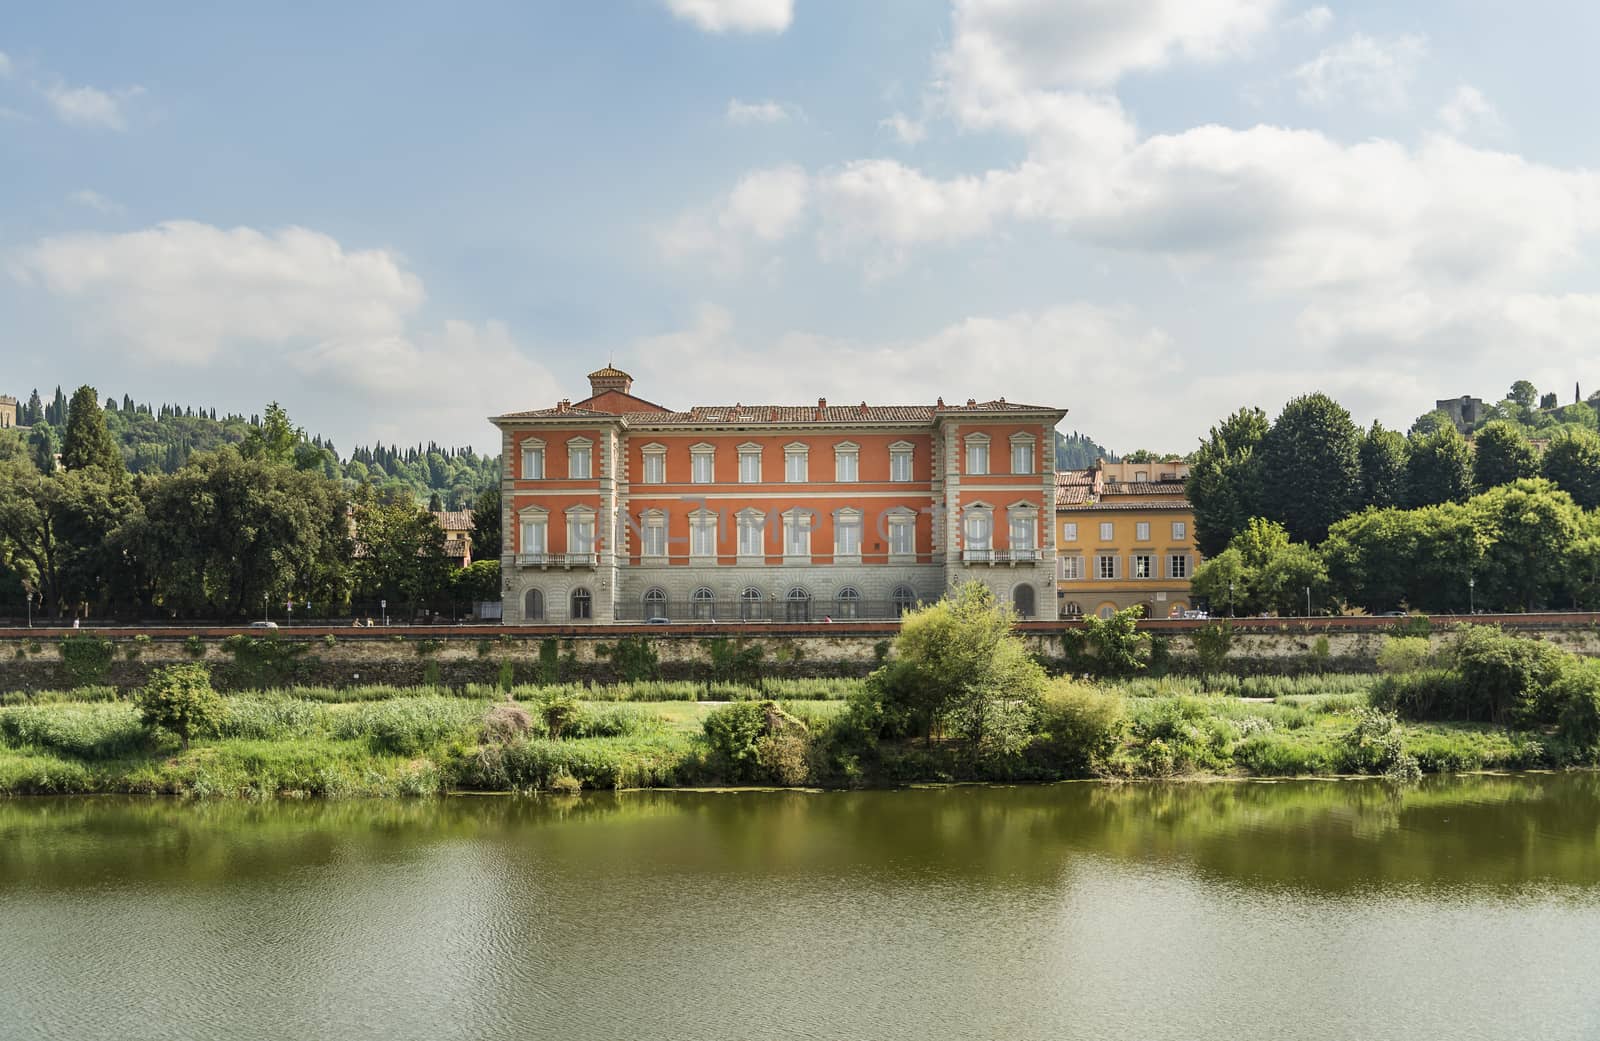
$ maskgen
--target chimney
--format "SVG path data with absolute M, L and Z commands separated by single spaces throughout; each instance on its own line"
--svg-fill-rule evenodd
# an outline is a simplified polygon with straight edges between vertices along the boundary
M 571 403 L 570 399 L 562 399 L 558 402 L 557 409 L 558 412 L 565 412 L 569 411 L 571 407 Z
M 966 404 L 968 408 L 976 407 L 976 402 L 975 398 L 968 398 Z
M 825 409 L 827 406 L 827 399 L 824 397 L 818 397 L 817 409 Z
M 941 410 L 945 408 L 945 403 L 942 396 L 938 396 L 936 403 L 936 409 Z

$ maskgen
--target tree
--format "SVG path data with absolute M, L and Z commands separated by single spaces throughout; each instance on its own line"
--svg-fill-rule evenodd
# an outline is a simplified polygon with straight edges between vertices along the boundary
M 500 599 L 501 566 L 498 558 L 479 559 L 456 571 L 452 579 L 453 596 L 456 600 L 467 603 L 475 603 L 485 601 L 496 601 Z
M 137 701 L 143 723 L 147 726 L 165 730 L 178 737 L 183 750 L 188 751 L 192 736 L 213 728 L 225 713 L 224 703 L 211 684 L 210 672 L 205 666 L 193 663 L 168 666 L 157 670 L 138 694 Z
M 1361 485 L 1358 497 L 1358 508 L 1375 507 L 1383 508 L 1400 505 L 1405 486 L 1408 449 L 1406 440 L 1399 432 L 1386 429 L 1375 420 L 1360 444 Z
M 1242 532 L 1235 536 L 1225 551 L 1210 559 L 1197 570 L 1191 585 L 1193 593 L 1208 598 L 1214 613 L 1225 608 L 1231 614 L 1249 615 L 1271 610 L 1295 614 L 1292 583 L 1312 584 L 1320 594 L 1327 581 L 1319 560 L 1305 557 L 1308 547 L 1291 543 L 1283 525 L 1261 518 L 1253 518 Z
M 1361 436 L 1348 411 L 1324 394 L 1316 393 L 1290 400 L 1261 441 L 1262 481 L 1262 514 L 1282 522 L 1293 540 L 1322 541 L 1330 525 L 1348 514 L 1358 502 L 1361 480 L 1360 454 Z
M 1513 383 L 1507 396 L 1511 400 L 1525 408 L 1532 408 L 1538 396 L 1537 388 L 1528 380 L 1518 380 Z
M 1291 544 L 1277 549 L 1259 570 L 1253 584 L 1258 594 L 1278 615 L 1291 616 L 1319 609 L 1327 610 L 1329 584 L 1327 568 L 1320 555 L 1314 548 L 1303 544 Z
M 1538 472 L 1538 462 L 1532 447 L 1517 428 L 1506 422 L 1496 421 L 1487 424 L 1477 432 L 1473 444 L 1473 470 L 1474 484 L 1480 491 L 1511 483 L 1520 479 L 1535 476 Z
M 1425 435 L 1413 435 L 1410 440 L 1407 467 L 1406 502 L 1408 506 L 1417 507 L 1448 502 L 1463 502 L 1470 496 L 1472 488 L 1470 447 L 1467 442 L 1452 425 Z
M 1230 616 L 1240 613 L 1241 605 L 1248 614 L 1250 591 L 1242 553 L 1230 547 L 1219 554 L 1206 560 L 1196 571 L 1191 581 L 1191 591 L 1194 596 L 1207 598 L 1212 615 L 1226 613 Z
M 1229 621 L 1207 623 L 1195 632 L 1193 639 L 1197 662 L 1201 675 L 1203 689 L 1209 689 L 1209 676 L 1221 671 L 1231 650 L 1233 638 L 1233 627 Z
M 1551 606 L 1565 589 L 1571 553 L 1584 528 L 1584 517 L 1569 495 L 1545 480 L 1520 480 L 1512 484 L 1496 487 L 1471 499 L 1467 505 L 1486 550 L 1474 574 L 1478 603 L 1501 610 L 1532 610 Z
M 1014 617 L 1008 607 L 996 603 L 992 593 L 983 584 L 969 581 L 935 604 L 906 613 L 892 648 L 890 669 L 904 670 L 914 689 L 920 690 L 932 718 L 945 720 L 975 757 L 994 751 L 1008 751 L 1018 732 L 1017 719 L 1038 697 L 1044 688 L 1045 674 L 1013 632 Z
M 1558 395 L 1554 392 L 1542 394 L 1539 400 L 1539 406 L 1540 410 L 1550 410 L 1555 409 L 1558 405 Z
M 1447 413 L 1439 409 L 1435 409 L 1419 417 L 1413 424 L 1408 433 L 1410 437 L 1428 436 L 1446 427 L 1454 428 L 1454 422 Z
M 495 486 L 481 491 L 473 505 L 473 525 L 471 539 L 471 548 L 474 556 L 480 559 L 490 557 L 499 558 L 502 546 L 500 489 L 497 482 Z
M 53 474 L 57 468 L 57 456 L 59 449 L 54 430 L 50 425 L 41 421 L 30 429 L 28 440 L 28 455 L 35 468 L 42 474 Z
M 1138 606 L 1115 611 L 1109 619 L 1092 616 L 1084 618 L 1085 642 L 1093 650 L 1100 673 L 1111 676 L 1127 676 L 1147 668 L 1147 663 L 1143 656 L 1151 641 L 1149 635 L 1138 631 L 1137 624 L 1140 614 Z
M 387 599 L 415 610 L 437 600 L 450 588 L 451 569 L 444 550 L 444 533 L 433 516 L 417 507 L 407 494 L 387 501 L 361 502 L 355 508 L 358 542 L 362 550 L 356 559 L 357 589 L 365 599 Z
M 1600 507 L 1600 436 L 1584 431 L 1568 431 L 1552 440 L 1542 459 L 1542 472 L 1544 477 L 1569 494 L 1581 508 L 1591 510 Z
M 1213 427 L 1195 454 L 1186 486 L 1187 496 L 1194 509 L 1196 541 L 1203 555 L 1212 556 L 1221 551 L 1250 518 L 1260 513 L 1261 491 L 1261 466 L 1257 451 L 1268 430 L 1265 413 L 1256 408 L 1243 408 Z
M 95 387 L 82 386 L 72 395 L 61 450 L 61 466 L 68 471 L 99 466 L 108 476 L 115 477 L 126 473 L 124 460 L 108 430 L 105 415 L 98 400 Z

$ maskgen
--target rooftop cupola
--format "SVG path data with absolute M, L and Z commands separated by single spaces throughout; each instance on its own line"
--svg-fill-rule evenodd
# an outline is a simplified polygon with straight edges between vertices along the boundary
M 588 374 L 588 378 L 591 384 L 592 395 L 597 396 L 608 391 L 618 391 L 625 394 L 631 393 L 632 378 L 629 374 L 609 365 Z

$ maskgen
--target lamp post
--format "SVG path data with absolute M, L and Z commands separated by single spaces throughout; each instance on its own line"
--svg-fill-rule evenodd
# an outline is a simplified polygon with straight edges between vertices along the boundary
M 1234 583 L 1231 579 L 1228 584 L 1229 598 L 1229 618 L 1234 617 Z
M 263 600 L 263 621 L 269 621 L 269 612 L 270 594 L 267 592 L 263 592 L 262 596 Z
M 1306 603 L 1306 617 L 1311 617 L 1311 587 L 1305 587 Z
M 382 625 L 386 627 L 387 623 L 386 613 L 387 603 L 387 599 L 382 599 L 380 602 L 380 607 L 382 615 Z
M 1475 576 L 1469 576 L 1468 587 L 1469 585 L 1469 614 L 1475 614 Z

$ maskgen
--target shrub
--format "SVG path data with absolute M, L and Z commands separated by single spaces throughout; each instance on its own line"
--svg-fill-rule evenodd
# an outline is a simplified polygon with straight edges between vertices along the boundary
M 1569 746 L 1577 757 L 1592 763 L 1600 754 L 1600 661 L 1572 658 L 1566 662 L 1550 693 L 1550 699 L 1558 706 L 1557 733 L 1561 740 Z
M 137 661 L 145 649 L 151 642 L 151 638 L 145 634 L 136 634 L 124 648 L 124 657 L 129 661 Z
M 1246 736 L 1235 745 L 1233 751 L 1234 760 L 1252 773 L 1263 776 L 1294 776 L 1330 773 L 1335 765 L 1326 744 L 1316 740 L 1314 736 L 1274 731 L 1265 731 Z
M 335 718 L 334 735 L 344 739 L 365 739 L 375 751 L 398 755 L 414 755 L 448 738 L 463 732 L 478 717 L 476 707 L 469 702 L 451 698 L 424 696 L 363 703 L 343 709 Z
M 732 783 L 758 783 L 801 784 L 806 780 L 809 743 L 809 732 L 805 724 L 787 713 L 775 701 L 734 703 L 715 710 L 706 717 L 703 727 L 708 747 L 708 765 L 715 774 Z
M 1430 664 L 1432 657 L 1431 643 L 1427 637 L 1415 636 L 1390 636 L 1385 638 L 1376 660 L 1379 671 L 1384 674 L 1391 675 L 1421 671 Z
M 1128 724 L 1125 702 L 1121 696 L 1068 680 L 1057 680 L 1052 683 L 1040 701 L 1036 722 L 1043 735 L 1041 749 L 1049 765 L 1077 776 L 1085 776 L 1102 771 L 1120 745 Z
M 1348 764 L 1357 771 L 1368 773 L 1380 773 L 1399 779 L 1411 779 L 1421 774 L 1417 760 L 1406 751 L 1404 738 L 1397 719 L 1392 713 L 1370 708 L 1359 711 L 1355 725 L 1345 737 L 1344 748 Z
M 559 739 L 569 724 L 578 716 L 580 709 L 579 700 L 572 694 L 558 689 L 547 692 L 543 695 L 538 705 L 538 710 L 546 732 L 551 739 Z
M 200 658 L 204 656 L 205 652 L 205 646 L 203 640 L 197 635 L 190 635 L 184 641 L 184 649 L 186 653 L 195 658 Z
M 529 712 L 508 696 L 506 700 L 491 707 L 483 716 L 483 741 L 503 744 L 529 735 L 533 726 L 533 719 Z
M 139 693 L 137 701 L 144 724 L 167 731 L 179 738 L 182 748 L 188 750 L 192 736 L 214 728 L 225 712 L 222 700 L 211 685 L 210 670 L 198 664 L 171 665 L 157 671 Z
M 1372 688 L 1371 702 L 1374 707 L 1414 720 L 1469 718 L 1460 676 L 1451 670 L 1433 668 L 1417 671 L 1392 674 L 1380 677 Z
M 1137 624 L 1140 608 L 1134 607 L 1114 612 L 1110 619 L 1102 619 L 1097 616 L 1086 617 L 1083 622 L 1084 639 L 1097 672 L 1109 676 L 1121 676 L 1133 674 L 1146 668 L 1146 663 L 1141 656 L 1149 642 L 1149 635 L 1138 631 Z
M 261 740 L 282 740 L 305 736 L 317 731 L 325 719 L 326 711 L 321 705 L 303 699 L 283 697 L 228 698 L 226 713 L 217 720 L 215 729 L 219 737 Z
M 79 705 L 70 704 L 49 707 L 29 706 L 0 710 L 0 739 L 13 746 L 52 750 L 84 759 L 108 759 L 132 753 L 147 743 L 148 735 L 136 708 L 126 705 Z
M 67 686 L 76 688 L 97 683 L 103 680 L 114 659 L 115 649 L 110 640 L 88 635 L 65 636 L 59 644 L 64 678 Z
M 1455 669 L 1461 679 L 1462 719 L 1526 724 L 1553 721 L 1557 709 L 1545 695 L 1560 676 L 1568 655 L 1559 649 L 1541 641 L 1512 636 L 1495 627 L 1465 625 L 1458 633 L 1451 648 Z
M 632 636 L 622 638 L 614 645 L 600 645 L 596 647 L 596 654 L 610 659 L 617 678 L 625 682 L 632 682 L 656 678 L 659 673 L 659 657 L 651 641 L 643 637 Z

